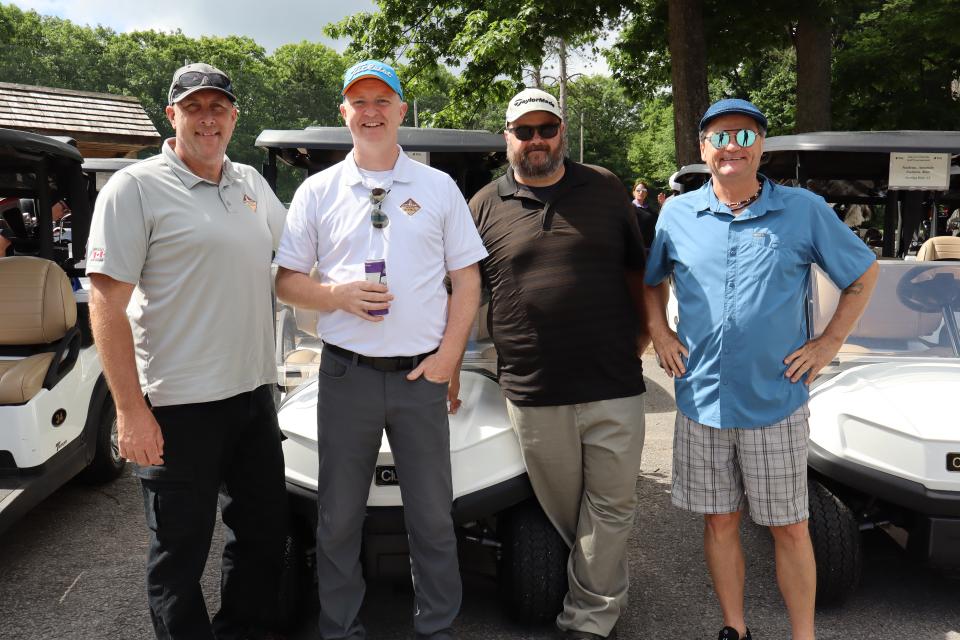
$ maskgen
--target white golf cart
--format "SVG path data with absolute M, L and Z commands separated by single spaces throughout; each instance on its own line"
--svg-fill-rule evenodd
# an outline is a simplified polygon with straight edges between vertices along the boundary
M 14 215 L 4 216 L 4 224 L 13 237 L 13 257 L 0 257 L 0 472 L 0 534 L 10 526 L 13 521 L 76 475 L 98 484 L 117 477 L 125 466 L 116 443 L 115 409 L 103 376 L 89 328 L 86 293 L 80 285 L 83 249 L 88 233 L 92 199 L 78 150 L 63 141 L 29 133 L 0 129 L 0 194 L 18 198 L 34 212 L 25 216 L 19 207 Z M 55 227 L 51 213 L 54 192 L 69 202 L 72 213 Z
M 494 555 L 504 601 L 515 617 L 527 621 L 549 620 L 559 612 L 566 589 L 566 562 L 569 551 L 534 499 L 495 373 L 495 353 L 485 331 L 485 313 L 482 309 L 462 367 L 460 396 L 464 405 L 449 419 L 454 500 L 453 511 L 463 556 Z M 297 596 L 312 584 L 312 563 L 317 514 L 317 390 L 316 375 L 322 343 L 316 332 L 316 313 L 282 306 L 278 310 L 277 359 L 280 383 L 286 394 L 279 408 L 279 424 L 286 439 L 283 444 L 287 485 L 294 513 L 288 550 L 288 569 L 282 599 L 286 621 L 296 616 Z M 388 441 L 384 436 L 371 485 L 363 537 L 362 561 L 365 577 L 409 580 L 409 559 L 398 480 Z M 493 170 L 504 163 L 504 138 L 489 132 L 400 128 L 399 141 L 404 150 L 415 159 L 448 172 L 468 197 L 490 180 Z M 279 160 L 312 174 L 340 161 L 353 146 L 347 128 L 315 128 L 293 131 L 264 131 L 255 143 L 269 152 L 263 173 L 275 187 Z
M 822 195 L 842 216 L 853 206 L 865 207 L 866 223 L 855 230 L 879 256 L 880 278 L 869 306 L 833 362 L 813 384 L 810 402 L 810 527 L 818 566 L 817 603 L 840 604 L 856 590 L 861 567 L 860 532 L 880 526 L 919 558 L 936 567 L 960 567 L 960 420 L 955 398 L 960 389 L 960 237 L 944 236 L 943 209 L 960 207 L 960 132 L 904 132 L 818 133 L 768 138 L 760 171 L 772 179 L 805 187 Z M 814 266 L 809 299 L 808 329 L 812 337 L 823 331 L 839 301 L 839 293 L 823 272 Z M 900 260 L 919 236 L 928 238 L 916 255 Z M 939 210 L 927 220 L 925 213 L 939 205 Z

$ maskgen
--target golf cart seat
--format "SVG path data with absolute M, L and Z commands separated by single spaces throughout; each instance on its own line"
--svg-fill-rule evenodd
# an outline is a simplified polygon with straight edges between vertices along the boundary
M 950 236 L 936 236 L 925 241 L 917 253 L 917 261 L 960 260 L 960 237 Z
M 70 281 L 62 269 L 50 260 L 25 256 L 0 258 L 0 405 L 18 405 L 27 403 L 43 389 L 50 389 L 74 366 L 79 352 L 80 333 L 77 327 L 77 308 Z

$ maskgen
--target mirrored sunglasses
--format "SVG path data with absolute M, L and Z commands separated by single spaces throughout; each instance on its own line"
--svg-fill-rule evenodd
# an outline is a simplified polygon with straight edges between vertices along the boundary
M 371 223 L 374 228 L 379 229 L 385 229 L 389 224 L 389 219 L 386 213 L 382 212 L 382 203 L 389 191 L 381 188 L 375 188 L 371 190 L 370 201 L 372 206 L 371 211 Z
M 541 139 L 552 139 L 558 134 L 560 127 L 560 123 L 550 123 L 537 126 L 523 125 L 507 128 L 507 131 L 513 134 L 519 141 L 528 141 L 534 138 L 534 132 L 538 133 Z
M 712 133 L 707 138 L 713 147 L 718 150 L 725 148 L 730 143 L 731 137 L 731 132 L 733 132 L 735 141 L 740 147 L 745 148 L 752 146 L 755 142 L 757 138 L 757 132 L 747 129 L 741 129 L 739 130 L 725 130 Z

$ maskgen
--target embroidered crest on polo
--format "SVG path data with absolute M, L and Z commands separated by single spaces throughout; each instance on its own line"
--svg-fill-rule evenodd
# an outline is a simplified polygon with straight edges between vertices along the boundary
M 421 205 L 411 198 L 409 198 L 399 206 L 402 211 L 411 216 L 421 209 Z
M 255 213 L 257 209 L 257 201 L 252 198 L 246 194 L 244 194 L 243 199 L 243 203 L 245 204 Z

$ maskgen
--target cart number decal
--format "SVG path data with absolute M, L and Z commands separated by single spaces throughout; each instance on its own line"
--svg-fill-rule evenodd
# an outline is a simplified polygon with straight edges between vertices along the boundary
M 375 472 L 375 485 L 380 486 L 390 486 L 399 484 L 398 475 L 395 466 L 377 466 Z
M 948 471 L 956 472 L 960 472 L 960 452 L 952 452 L 947 454 L 946 467 Z

